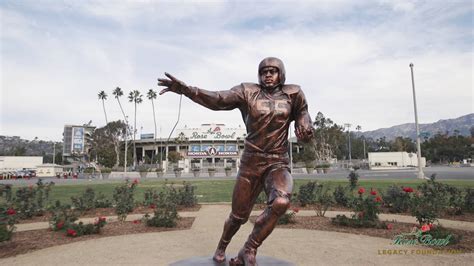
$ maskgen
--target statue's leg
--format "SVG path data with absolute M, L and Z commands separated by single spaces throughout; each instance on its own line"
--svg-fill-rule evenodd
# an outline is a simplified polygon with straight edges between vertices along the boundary
M 254 173 L 245 170 L 245 167 L 241 167 L 234 188 L 232 200 L 232 210 L 229 216 L 225 222 L 223 232 L 213 258 L 216 262 L 222 262 L 226 260 L 225 251 L 232 238 L 239 229 L 241 225 L 247 222 L 253 207 L 255 200 L 263 189 L 263 179 L 259 178 Z
M 267 206 L 263 213 L 256 219 L 255 225 L 253 230 L 244 246 L 240 251 L 238 257 L 239 262 L 245 265 L 256 265 L 256 257 L 257 249 L 273 230 L 280 216 L 282 216 L 286 212 L 290 205 L 290 201 L 293 184 L 292 178 L 287 168 L 283 167 L 274 169 L 268 173 L 265 179 L 265 190 L 268 196 Z

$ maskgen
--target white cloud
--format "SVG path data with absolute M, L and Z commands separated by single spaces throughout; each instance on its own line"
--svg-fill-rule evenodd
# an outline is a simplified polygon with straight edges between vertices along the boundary
M 87 2 L 69 2 L 65 5 L 30 2 L 17 6 L 12 1 L 0 6 L 2 14 L 1 50 L 2 76 L 2 117 L 0 134 L 20 135 L 26 138 L 60 136 L 63 124 L 92 122 L 99 127 L 104 124 L 102 106 L 96 95 L 102 89 L 110 95 L 106 104 L 109 120 L 121 119 L 122 115 L 111 93 L 116 86 L 122 87 L 127 95 L 129 90 L 138 89 L 144 94 L 151 88 L 157 90 L 156 79 L 166 70 L 189 84 L 212 90 L 229 88 L 243 81 L 256 81 L 258 62 L 266 56 L 278 56 L 286 63 L 288 82 L 302 85 L 309 102 L 312 116 L 321 111 L 338 123 L 360 124 L 364 131 L 413 121 L 413 107 L 408 63 L 414 62 L 420 122 L 433 122 L 439 119 L 451 118 L 472 112 L 472 49 L 466 40 L 472 40 L 472 32 L 451 21 L 471 8 L 466 2 L 445 6 L 444 2 L 394 1 L 333 1 L 301 2 L 291 5 L 287 2 L 270 2 L 254 5 L 229 2 L 197 4 L 148 1 L 119 3 L 91 1 Z M 224 112 L 210 111 L 183 98 L 181 125 L 195 126 L 207 122 L 221 122 L 233 125 L 243 124 L 238 111 Z M 176 119 L 179 96 L 166 94 L 157 98 L 156 109 L 163 136 L 168 134 Z M 143 132 L 153 132 L 153 121 L 150 102 L 145 98 L 138 110 L 138 130 L 143 125 Z M 123 96 L 122 103 L 132 120 L 133 106 Z

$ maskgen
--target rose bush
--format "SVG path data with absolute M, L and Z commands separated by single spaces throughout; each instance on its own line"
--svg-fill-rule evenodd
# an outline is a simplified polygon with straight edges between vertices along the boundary
M 0 204 L 0 242 L 2 242 L 10 240 L 16 227 L 15 228 L 15 224 L 17 221 L 17 214 L 16 210 L 11 207 L 6 207 L 8 206 L 4 204 Z
M 115 206 L 115 211 L 118 217 L 119 221 L 125 221 L 126 217 L 127 217 L 128 213 L 132 212 L 134 208 L 134 195 L 135 189 L 138 183 L 136 179 L 131 184 L 128 179 L 124 184 L 115 187 L 113 195 Z

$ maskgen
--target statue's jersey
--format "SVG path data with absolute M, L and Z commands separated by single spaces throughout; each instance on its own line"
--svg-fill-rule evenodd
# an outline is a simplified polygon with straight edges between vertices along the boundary
M 237 108 L 241 111 L 242 117 L 246 126 L 247 134 L 245 145 L 245 152 L 257 152 L 271 154 L 283 154 L 288 152 L 288 129 L 291 121 L 296 121 L 296 126 L 303 126 L 310 129 L 312 125 L 307 109 L 307 103 L 304 94 L 298 85 L 284 85 L 276 88 L 271 92 L 261 88 L 258 84 L 250 83 L 243 83 L 229 90 L 221 91 L 209 91 L 193 87 L 188 87 L 184 92 L 185 95 L 195 102 L 212 110 L 231 110 Z

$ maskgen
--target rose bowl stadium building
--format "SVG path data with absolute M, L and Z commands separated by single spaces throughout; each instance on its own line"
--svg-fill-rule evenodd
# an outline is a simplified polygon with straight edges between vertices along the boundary
M 140 140 L 136 140 L 137 161 L 141 164 L 149 162 L 154 155 L 163 159 L 163 165 L 168 171 L 175 167 L 168 163 L 167 154 L 173 151 L 180 153 L 183 159 L 179 161 L 178 166 L 184 169 L 184 172 L 188 172 L 193 168 L 198 167 L 202 169 L 211 168 L 222 168 L 227 167 L 238 168 L 240 163 L 240 155 L 243 150 L 246 131 L 244 127 L 228 127 L 224 124 L 204 124 L 196 128 L 186 127 L 177 130 L 167 143 L 167 138 L 154 138 L 154 134 L 141 134 Z

